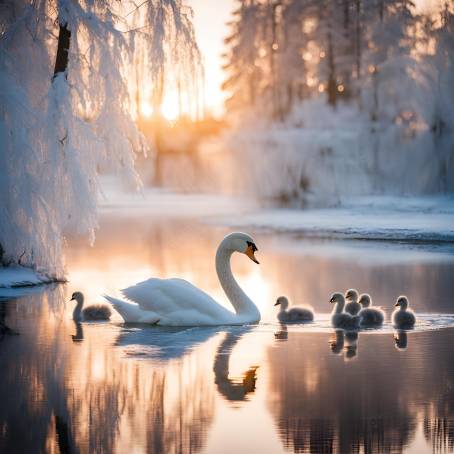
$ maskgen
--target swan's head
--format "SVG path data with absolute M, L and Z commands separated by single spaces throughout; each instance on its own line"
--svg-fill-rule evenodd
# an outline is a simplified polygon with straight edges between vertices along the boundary
M 358 291 L 355 289 L 348 289 L 345 293 L 345 299 L 355 302 L 358 300 Z
M 289 304 L 288 298 L 284 296 L 280 296 L 276 301 L 277 302 L 273 305 L 276 306 L 280 305 L 281 306 L 281 310 L 286 310 Z
M 254 262 L 258 264 L 259 263 L 255 256 L 255 252 L 259 250 L 258 249 L 252 237 L 247 234 L 240 232 L 235 232 L 226 236 L 222 242 L 222 246 L 226 249 L 232 251 L 242 253 L 246 255 Z
M 335 303 L 344 304 L 345 302 L 344 296 L 340 293 L 333 293 L 330 299 L 330 303 Z
M 409 302 L 407 297 L 403 295 L 401 296 L 399 296 L 396 303 L 395 302 L 395 306 L 400 306 L 402 310 L 406 310 L 409 305 Z
M 371 299 L 370 295 L 365 293 L 365 294 L 360 295 L 359 300 L 358 302 L 365 308 L 369 307 L 371 304 Z
M 84 297 L 82 293 L 82 292 L 77 291 L 72 294 L 70 301 L 75 300 L 76 300 L 78 304 L 79 304 L 83 303 Z

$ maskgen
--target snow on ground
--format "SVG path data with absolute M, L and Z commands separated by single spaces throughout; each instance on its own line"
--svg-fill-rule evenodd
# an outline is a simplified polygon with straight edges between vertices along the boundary
M 138 216 L 143 217 L 152 217 L 173 218 L 177 217 L 198 218 L 206 216 L 221 216 L 233 213 L 241 213 L 257 209 L 259 205 L 251 199 L 219 194 L 193 193 L 176 193 L 165 189 L 149 188 L 144 188 L 139 192 L 125 191 L 113 177 L 103 177 L 103 197 L 99 200 L 101 214 L 132 217 Z
M 185 217 L 237 228 L 251 228 L 282 232 L 299 233 L 315 237 L 369 239 L 374 240 L 454 241 L 454 196 L 400 197 L 381 196 L 373 197 L 359 197 L 347 199 L 341 207 L 318 209 L 265 209 L 260 207 L 258 203 L 245 197 L 231 196 L 215 194 L 182 194 L 160 189 L 146 188 L 139 193 L 123 192 L 113 178 L 107 177 L 103 181 L 104 197 L 100 202 L 102 214 L 133 217 Z
M 40 274 L 29 268 L 18 266 L 12 266 L 8 267 L 0 267 L 0 296 L 10 296 L 17 293 L 15 289 L 21 287 L 32 287 L 52 282 L 54 281 L 45 276 Z
M 449 242 L 454 241 L 454 196 L 445 196 L 443 197 L 405 198 L 393 197 L 381 197 L 353 198 L 343 206 L 338 208 L 298 210 L 294 209 L 266 209 L 253 212 L 234 219 L 224 218 L 219 221 L 232 227 L 261 229 L 271 231 L 299 233 L 315 237 L 367 239 L 375 240 L 412 241 L 442 241 Z

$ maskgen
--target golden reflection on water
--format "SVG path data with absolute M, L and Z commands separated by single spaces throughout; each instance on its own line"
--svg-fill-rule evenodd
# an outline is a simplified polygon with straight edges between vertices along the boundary
M 274 415 L 285 447 L 295 452 L 401 452 L 407 447 L 410 452 L 432 452 L 427 443 L 431 443 L 435 452 L 447 452 L 453 448 L 454 434 L 452 430 L 454 420 L 452 383 L 454 370 L 452 350 L 449 343 L 454 339 L 454 334 L 451 330 L 432 337 L 432 333 L 418 333 L 409 336 L 414 344 L 413 349 L 404 356 L 394 349 L 391 337 L 360 334 L 355 340 L 355 346 L 361 345 L 362 352 L 353 363 L 342 361 L 333 345 L 339 346 L 340 335 L 337 331 L 329 340 L 331 355 L 327 354 L 325 349 L 326 335 L 317 333 L 312 334 L 290 333 L 288 341 L 268 348 L 268 361 L 270 369 L 270 388 L 268 408 Z M 433 413 L 433 402 L 444 402 L 438 409 L 437 416 Z M 289 358 L 298 358 L 298 366 L 289 367 Z M 424 417 L 424 437 L 421 436 L 421 421 Z M 440 390 L 445 390 L 445 394 L 439 395 Z
M 205 359 L 210 353 L 210 346 L 202 346 L 190 355 L 168 361 L 164 367 L 154 367 L 148 362 L 127 360 L 121 349 L 113 348 L 121 327 L 104 324 L 83 324 L 78 327 L 68 318 L 63 306 L 64 288 L 59 286 L 56 290 L 45 292 L 44 297 L 37 295 L 8 303 L 10 317 L 20 333 L 19 341 L 9 353 L 5 367 L 7 377 L 1 393 L 9 395 L 7 422 L 7 440 L 12 438 L 21 447 L 15 452 L 35 452 L 41 444 L 50 452 L 58 452 L 61 442 L 84 452 L 181 452 L 181 445 L 195 451 L 201 448 L 205 429 L 211 422 L 213 415 L 214 387 L 212 377 L 206 374 Z M 16 429 L 23 429 L 30 425 L 30 441 L 12 433 Z M 15 309 L 27 305 L 27 314 L 16 319 Z M 75 330 L 83 341 L 74 343 L 72 336 Z
M 5 373 L 0 379 L 0 452 L 61 452 L 62 446 L 70 447 L 68 452 L 150 452 L 157 453 L 196 452 L 244 452 L 255 448 L 263 452 L 400 452 L 407 449 L 413 452 L 446 452 L 453 447 L 454 398 L 453 331 L 409 333 L 406 351 L 396 350 L 394 336 L 362 333 L 356 338 L 344 337 L 340 356 L 332 347 L 342 339 L 337 334 L 284 331 L 288 336 L 275 338 L 273 331 L 257 327 L 216 328 L 174 331 L 146 326 L 129 327 L 113 323 L 73 323 L 63 303 L 67 289 L 59 287 L 2 304 L 4 321 L 21 334 L 3 339 L 0 366 Z M 358 351 L 354 361 L 347 360 L 346 348 L 354 342 Z M 173 349 L 180 335 L 186 345 L 191 339 L 195 342 L 186 349 Z
M 454 449 L 454 333 L 452 329 L 432 332 L 383 334 L 303 333 L 264 324 L 250 327 L 189 329 L 123 325 L 119 316 L 109 323 L 74 323 L 71 318 L 73 306 L 68 296 L 75 289 L 83 291 L 90 302 L 99 301 L 102 292 L 111 292 L 151 276 L 176 276 L 186 278 L 226 304 L 214 271 L 214 249 L 226 230 L 201 226 L 197 236 L 193 227 L 177 222 L 150 227 L 124 225 L 121 221 L 103 229 L 92 249 L 79 240 L 70 241 L 68 259 L 70 283 L 0 304 L 0 320 L 21 334 L 6 337 L 0 342 L 0 452 L 56 452 L 156 453 L 309 452 L 446 452 Z M 283 292 L 326 313 L 323 297 L 334 286 L 349 287 L 347 281 L 370 283 L 376 269 L 347 265 L 339 271 L 339 262 L 284 253 L 276 245 L 276 239 L 255 234 L 259 249 L 260 267 L 241 256 L 234 258 L 233 267 L 240 283 L 260 307 L 265 320 L 274 320 L 274 298 Z M 415 283 L 418 289 L 431 288 L 442 279 L 434 274 L 421 277 L 418 263 L 407 266 L 400 275 L 403 283 Z

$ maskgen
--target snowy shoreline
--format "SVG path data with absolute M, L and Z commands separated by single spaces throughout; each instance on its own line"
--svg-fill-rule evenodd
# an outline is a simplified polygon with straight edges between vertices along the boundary
M 371 240 L 427 242 L 454 242 L 454 197 L 401 198 L 389 197 L 375 197 L 352 199 L 342 207 L 332 208 L 299 210 L 293 209 L 269 209 L 257 211 L 232 221 L 225 218 L 220 220 L 222 224 L 239 228 L 251 228 L 259 230 L 286 233 L 297 233 L 316 238 L 340 238 Z
M 193 218 L 208 224 L 243 229 L 252 229 L 273 232 L 300 234 L 315 238 L 361 239 L 369 240 L 429 242 L 454 242 L 454 195 L 443 195 L 416 197 L 374 196 L 345 198 L 340 206 L 328 208 L 316 208 L 298 209 L 273 207 L 264 209 L 256 200 L 235 196 L 220 196 L 216 194 L 205 193 L 189 194 L 146 188 L 140 193 L 126 193 L 119 191 L 114 185 L 112 180 L 105 179 L 105 196 L 100 205 L 101 216 L 163 218 Z
M 11 289 L 28 287 L 32 287 L 59 282 L 64 282 L 63 280 L 50 277 L 39 273 L 30 268 L 19 266 L 10 266 L 8 267 L 0 267 L 0 289 Z

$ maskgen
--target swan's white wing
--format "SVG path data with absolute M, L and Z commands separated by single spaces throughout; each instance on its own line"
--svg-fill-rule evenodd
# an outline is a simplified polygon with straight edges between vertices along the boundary
M 122 290 L 123 295 L 130 300 L 140 305 L 141 309 L 152 311 L 162 316 L 174 318 L 177 314 L 186 318 L 183 314 L 187 314 L 191 319 L 198 314 L 204 317 L 219 319 L 224 319 L 233 315 L 230 311 L 220 305 L 209 295 L 183 279 L 174 278 L 170 279 L 164 279 L 152 278 Z

